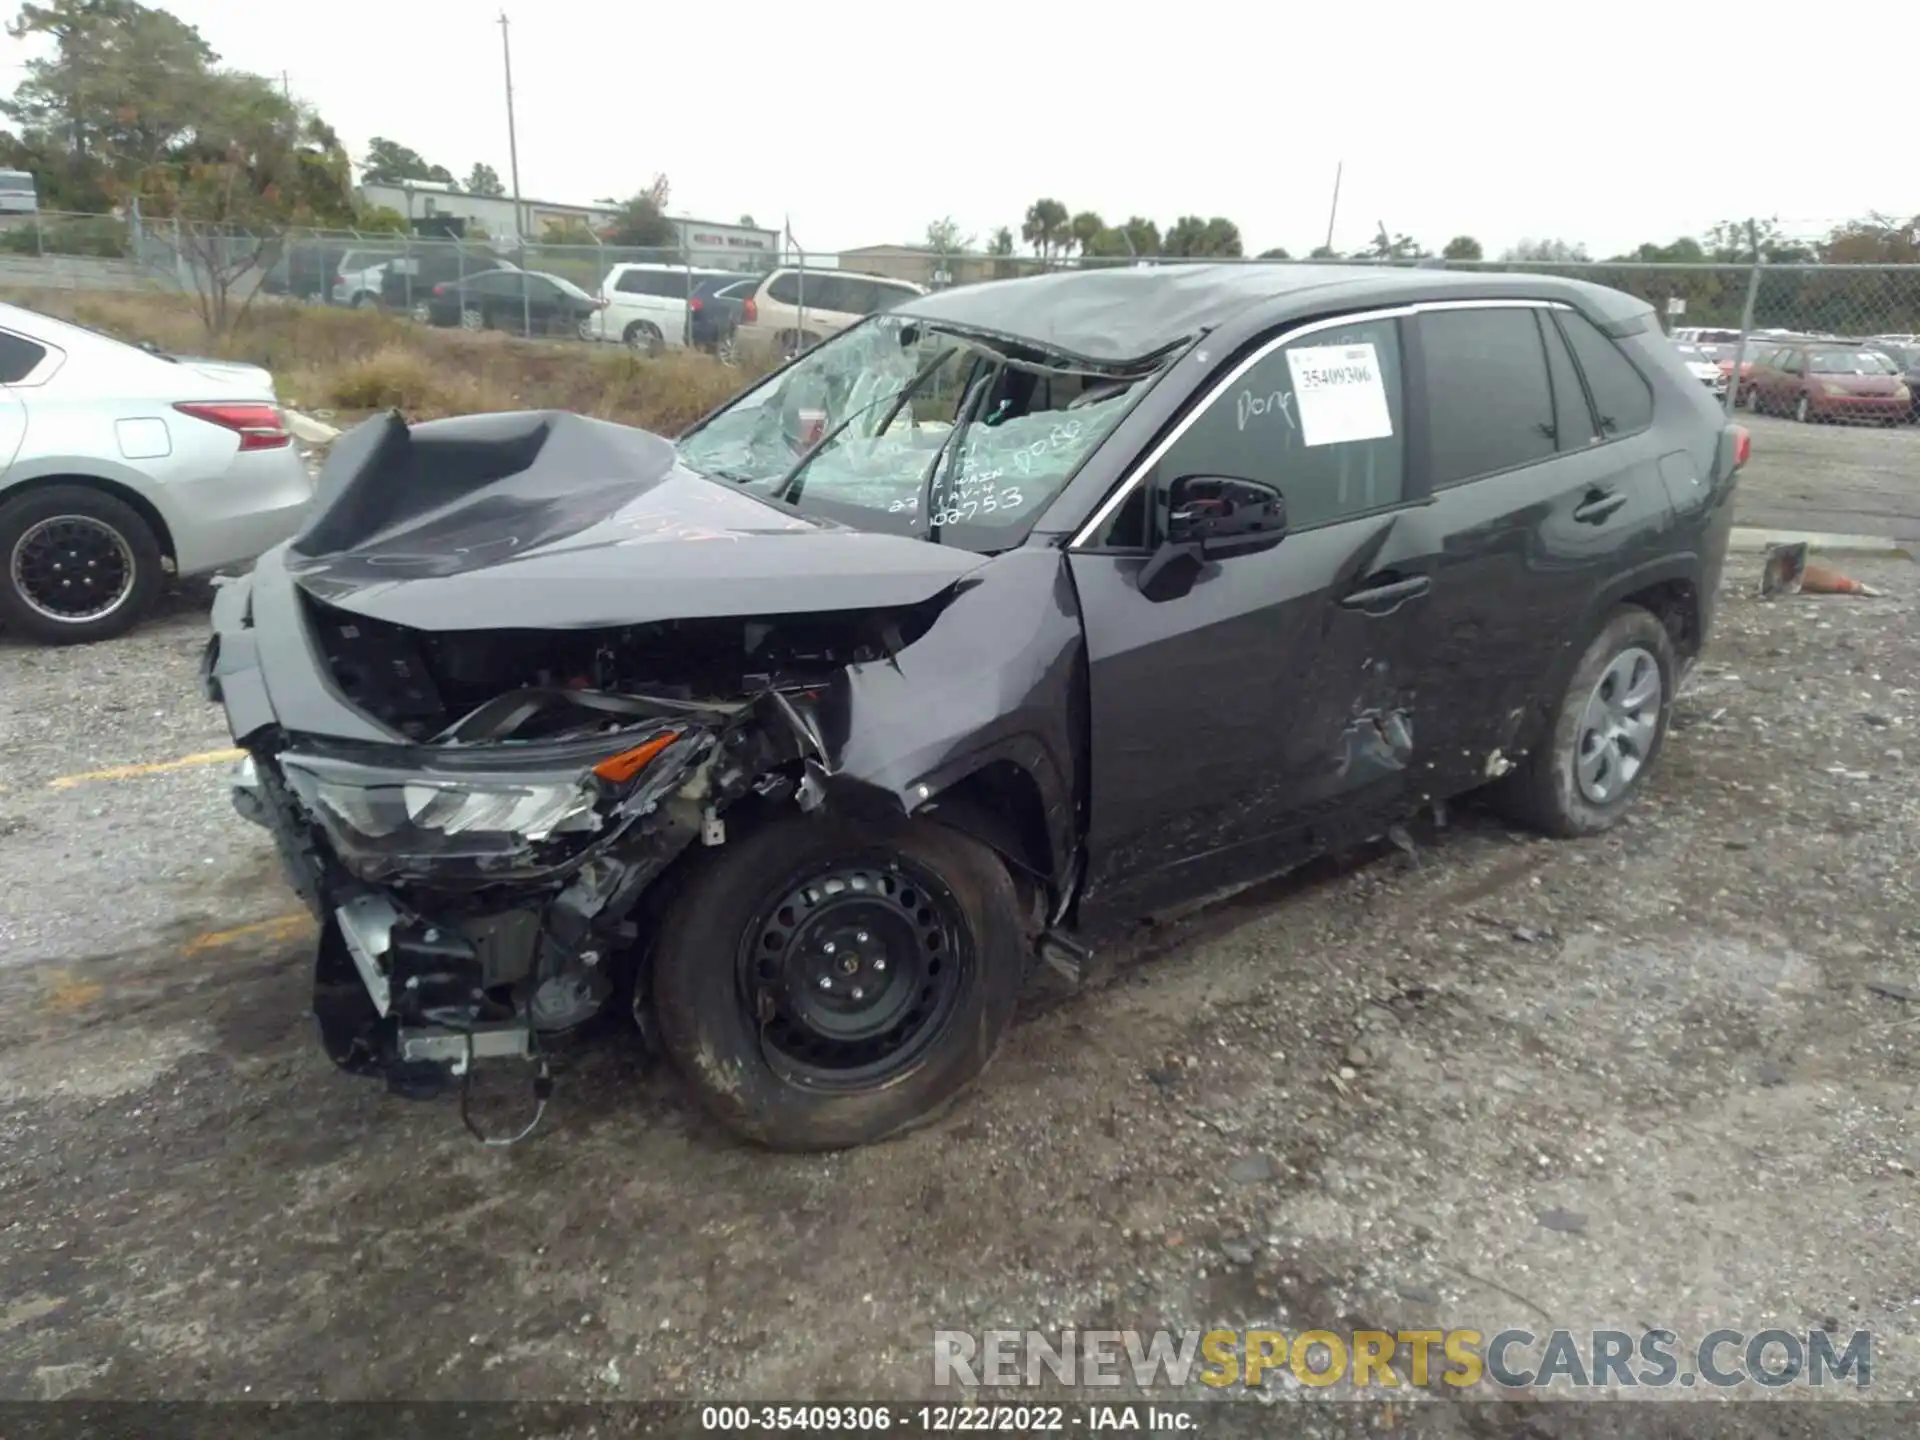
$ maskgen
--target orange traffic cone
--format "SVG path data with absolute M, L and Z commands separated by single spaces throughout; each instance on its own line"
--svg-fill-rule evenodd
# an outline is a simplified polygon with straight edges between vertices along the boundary
M 1861 582 L 1854 580 L 1826 567 L 1807 563 L 1802 573 L 1798 587 L 1801 593 L 1822 594 L 1841 594 L 1871 597 L 1879 596 L 1880 592 Z

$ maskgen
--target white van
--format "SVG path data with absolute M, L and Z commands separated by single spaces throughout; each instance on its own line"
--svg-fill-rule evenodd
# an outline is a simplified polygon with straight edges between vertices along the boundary
M 7 169 L 0 171 L 0 213 L 33 214 L 38 213 L 37 190 L 35 178 L 30 172 Z
M 647 353 L 687 344 L 688 338 L 688 298 L 703 284 L 715 278 L 747 279 L 741 272 L 655 263 L 623 263 L 612 266 L 597 291 L 605 305 L 580 325 L 583 339 L 621 343 Z

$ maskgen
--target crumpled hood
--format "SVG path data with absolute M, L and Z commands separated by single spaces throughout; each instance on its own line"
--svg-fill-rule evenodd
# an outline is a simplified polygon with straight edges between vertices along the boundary
M 338 441 L 322 474 L 309 523 L 287 546 L 285 569 L 304 590 L 328 604 L 375 619 L 435 631 L 500 628 L 596 628 L 677 619 L 892 607 L 928 600 L 985 562 L 983 556 L 903 537 L 864 532 L 796 515 L 680 466 L 671 442 L 640 430 L 560 412 L 518 412 L 408 425 L 395 413 L 371 419 Z

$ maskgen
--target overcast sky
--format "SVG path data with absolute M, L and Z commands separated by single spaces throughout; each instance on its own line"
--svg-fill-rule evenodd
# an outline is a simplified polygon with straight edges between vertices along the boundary
M 509 0 L 522 193 L 563 203 L 630 194 L 664 171 L 674 213 L 782 224 L 809 250 L 922 240 L 928 221 L 949 214 L 981 242 L 1042 194 L 1107 218 L 1225 215 L 1239 224 L 1249 253 L 1280 244 L 1301 255 L 1324 238 L 1336 161 L 1346 162 L 1334 245 L 1361 246 L 1381 223 L 1436 248 L 1457 233 L 1478 235 L 1490 254 L 1526 235 L 1582 240 L 1598 255 L 1702 230 L 1723 217 L 1776 214 L 1795 233 L 1878 208 L 1907 216 L 1920 209 L 1907 115 L 1920 20 L 1901 2 L 1857 14 L 1719 4 L 1461 0 L 1453 4 L 1291 7 L 1260 2 L 816 0 L 811 4 Z M 171 0 L 230 65 L 288 78 L 345 137 L 357 160 L 372 134 L 400 140 L 463 177 L 476 160 L 509 174 L 498 7 L 483 0 L 390 0 L 382 6 L 296 5 L 287 0 Z M 1766 118 L 1765 95 L 1816 78 L 1836 125 Z

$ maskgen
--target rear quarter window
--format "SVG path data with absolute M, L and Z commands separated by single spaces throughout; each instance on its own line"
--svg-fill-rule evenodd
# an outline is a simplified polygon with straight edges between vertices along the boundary
M 0 331 L 0 384 L 13 384 L 24 380 L 48 354 L 44 347 L 23 337 Z
M 786 305 L 798 305 L 800 301 L 800 279 L 796 272 L 785 272 L 774 277 L 767 286 L 767 294 L 772 301 Z
M 1636 433 L 1651 426 L 1653 415 L 1653 397 L 1650 385 L 1617 344 L 1577 311 L 1560 310 L 1553 313 L 1587 382 L 1602 437 L 1608 440 Z

